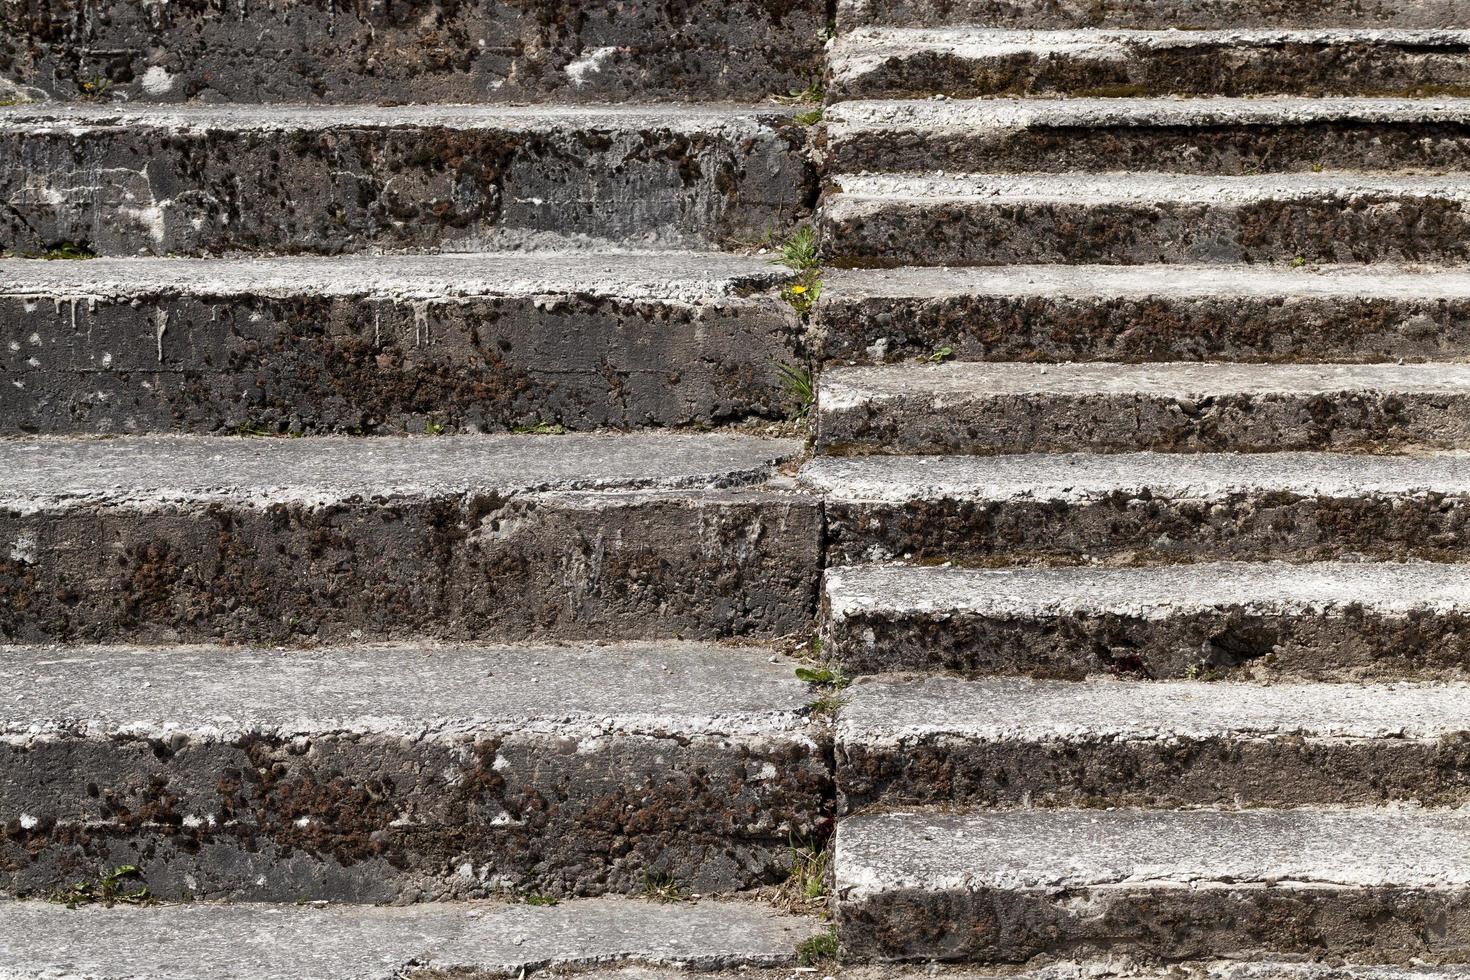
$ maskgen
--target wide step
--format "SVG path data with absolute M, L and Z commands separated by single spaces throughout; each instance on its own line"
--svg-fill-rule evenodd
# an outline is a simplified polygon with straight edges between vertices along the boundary
M 25 641 L 281 641 L 434 636 L 502 640 L 536 637 L 619 639 L 785 634 L 806 627 L 815 604 L 819 523 L 816 501 L 772 480 L 774 467 L 799 452 L 799 442 L 739 436 L 508 436 L 380 438 L 229 439 L 214 437 L 0 440 L 0 470 L 10 475 L 0 494 L 0 538 L 11 543 L 0 562 L 0 636 Z
M 1294 0 L 1051 0 L 837 0 L 837 25 L 842 32 L 865 26 L 946 26 L 982 24 L 1003 27 L 1052 29 L 1059 28 L 1234 29 L 1249 27 L 1293 27 L 1460 28 L 1470 21 L 1470 4 L 1462 0 L 1333 0 L 1307 5 Z
M 1017 963 L 1064 948 L 1069 956 L 1132 955 L 1169 961 L 1220 956 L 1255 959 L 1292 953 L 1357 962 L 1466 961 L 1470 954 L 1470 818 L 1461 813 L 1414 810 L 1257 811 L 1024 810 L 984 813 L 897 813 L 847 818 L 838 828 L 836 854 L 840 936 L 848 954 L 885 960 L 964 959 Z

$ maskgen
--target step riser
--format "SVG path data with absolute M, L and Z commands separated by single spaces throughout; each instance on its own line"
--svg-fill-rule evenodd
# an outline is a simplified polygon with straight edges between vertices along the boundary
M 814 172 L 802 157 L 803 130 L 774 116 L 721 130 L 680 132 L 650 123 L 599 123 L 533 132 L 493 129 L 339 127 L 288 131 L 183 131 L 128 123 L 74 134 L 61 127 L 33 133 L 16 124 L 0 133 L 0 197 L 12 206 L 0 225 L 0 246 L 30 255 L 62 242 L 76 242 L 107 255 L 305 252 L 331 254 L 369 250 L 473 250 L 520 246 L 560 235 L 683 247 L 708 247 L 733 239 L 754 239 L 789 226 L 809 201 Z
M 0 561 L 0 636 L 24 641 L 259 641 L 465 637 L 491 641 L 537 637 L 610 639 L 781 635 L 809 630 L 816 600 L 820 519 L 814 501 L 757 489 L 687 493 L 553 493 L 511 497 L 447 493 L 441 497 L 357 499 L 326 503 L 211 501 L 159 505 L 85 504 L 0 511 L 0 539 L 14 543 Z
M 981 24 L 991 27 L 1049 29 L 1104 27 L 1131 29 L 1360 26 L 1364 27 L 1420 27 L 1459 28 L 1470 22 L 1470 4 L 1463 0 L 1437 0 L 1428 3 L 1415 0 L 1338 0 L 1308 6 L 1289 0 L 1174 0 L 1101 4 L 1084 0 L 1049 2 L 1036 0 L 839 0 L 837 12 L 838 29 L 843 31 L 862 26 L 935 26 Z
M 123 0 L 58 0 L 25 6 L 0 24 L 0 55 L 11 78 L 67 99 L 79 95 L 80 86 L 99 78 L 112 81 L 104 94 L 135 101 L 184 101 L 203 95 L 216 101 L 467 102 L 555 99 L 622 101 L 651 98 L 706 100 L 757 98 L 805 86 L 821 69 L 821 37 L 826 17 L 823 3 L 805 0 L 774 6 L 759 2 L 655 2 L 630 9 L 607 4 L 570 12 L 550 2 L 418 3 L 405 5 L 329 4 L 314 0 L 226 8 L 200 3 L 145 6 Z
M 0 811 L 16 822 L 0 844 L 0 890 L 48 894 L 59 885 L 128 863 L 145 869 L 148 886 L 163 899 L 384 902 L 479 898 L 526 891 L 556 894 L 643 893 L 649 875 L 669 874 L 698 892 L 723 891 L 780 882 L 790 868 L 790 836 L 810 836 L 821 813 L 827 772 L 820 750 L 803 736 L 659 738 L 607 733 L 573 740 L 560 732 L 544 735 L 508 731 L 499 736 L 279 738 L 261 732 L 235 740 L 148 738 L 90 739 L 75 737 L 0 744 L 7 776 Z
M 1461 170 L 1470 148 L 1470 127 L 1459 123 L 1353 122 L 1299 124 L 1286 120 L 1268 125 L 1201 124 L 1193 126 L 1112 125 L 1108 124 L 949 132 L 902 126 L 880 129 L 834 129 L 831 140 L 832 165 L 835 172 L 929 171 L 933 170 L 1018 173 L 1117 172 L 1162 172 L 1232 176 L 1268 173 L 1331 170 L 1391 171 L 1400 169 Z
M 53 433 L 178 431 L 209 432 L 249 428 L 319 432 L 423 432 L 429 424 L 455 429 L 495 430 L 554 421 L 570 428 L 706 425 L 751 417 L 782 418 L 790 408 L 772 364 L 801 362 L 799 323 L 788 305 L 773 295 L 689 303 L 582 295 L 411 299 L 365 296 L 334 297 L 305 292 L 296 296 L 163 294 L 56 300 L 46 297 L 0 297 L 0 371 L 15 382 L 0 390 L 0 431 Z
M 1017 202 L 998 204 L 958 200 L 934 203 L 856 201 L 840 195 L 827 201 L 823 223 L 827 256 L 839 265 L 885 267 L 908 265 L 995 265 L 1037 263 L 1099 263 L 1103 264 L 1285 262 L 1300 258 L 1310 262 L 1459 261 L 1470 257 L 1470 212 L 1462 202 L 1438 198 L 1317 196 L 1243 204 Z
M 1470 86 L 1470 58 L 1457 46 L 1415 46 L 1365 41 L 1338 43 L 1268 43 L 1240 40 L 1231 43 L 1176 47 L 1114 41 L 1105 55 L 1039 50 L 977 57 L 946 51 L 921 51 L 890 57 L 878 64 L 837 73 L 833 95 L 839 99 L 922 98 L 937 92 L 959 98 L 1026 95 L 1069 95 L 1089 97 L 1147 96 L 1354 95 L 1444 95 Z M 862 50 L 854 45 L 851 54 L 861 56 Z
M 911 397 L 871 398 L 854 405 L 844 397 L 835 408 L 818 398 L 817 451 L 850 455 L 871 453 L 984 454 L 1085 451 L 1120 452 L 1139 450 L 1187 452 L 1206 451 L 1341 450 L 1413 445 L 1441 448 L 1470 447 L 1470 394 L 1409 394 L 1391 391 L 1347 391 L 1312 395 L 1217 395 L 1201 397 L 1181 392 L 1181 398 L 1200 397 L 1199 404 L 1140 393 L 1070 397 L 1061 395 L 926 398 L 922 391 Z

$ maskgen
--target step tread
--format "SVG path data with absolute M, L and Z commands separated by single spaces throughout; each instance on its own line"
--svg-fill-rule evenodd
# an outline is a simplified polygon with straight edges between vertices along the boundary
M 663 905 L 625 898 L 568 900 L 551 907 L 489 903 L 423 904 L 399 907 L 187 904 L 139 908 L 93 906 L 74 909 L 40 901 L 0 902 L 0 967 L 16 976 L 67 975 L 150 977 L 183 976 L 211 980 L 249 976 L 260 980 L 396 978 L 422 968 L 511 976 L 548 967 L 593 967 L 629 963 L 709 969 L 782 965 L 794 961 L 796 944 L 823 930 L 818 920 L 781 914 L 759 903 L 699 901 Z

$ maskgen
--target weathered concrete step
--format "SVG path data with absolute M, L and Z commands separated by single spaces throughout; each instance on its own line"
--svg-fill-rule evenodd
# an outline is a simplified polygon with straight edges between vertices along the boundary
M 1059 174 L 843 175 L 834 178 L 840 192 L 828 196 L 823 207 L 824 251 L 835 264 L 858 266 L 941 265 L 1003 265 L 1037 263 L 1174 264 L 1260 262 L 1456 261 L 1470 257 L 1470 179 L 1465 176 L 1378 175 L 1326 172 L 1227 177 L 1148 173 Z
M 952 97 L 1049 94 L 1086 96 L 1221 95 L 1445 94 L 1470 88 L 1470 30 L 1327 28 L 1310 29 L 1238 28 L 1199 31 L 1090 29 L 1050 31 L 960 26 L 945 28 L 861 28 L 839 36 L 829 54 L 831 98 L 907 98 L 942 93 Z
M 190 106 L 23 105 L 0 109 L 0 249 L 28 254 L 70 241 L 102 254 L 199 254 L 233 252 L 306 252 L 523 247 L 560 236 L 654 246 L 698 247 L 778 232 L 808 206 L 815 174 L 802 152 L 806 132 L 780 106 L 395 106 Z
M 1242 684 L 1200 682 L 977 680 L 879 677 L 861 680 L 848 689 L 836 733 L 836 771 L 842 810 L 951 803 L 978 806 L 1196 806 L 1288 807 L 1413 801 L 1454 806 L 1470 800 L 1470 685 Z
M 1464 0 L 1329 0 L 1308 5 L 1295 0 L 837 0 L 837 21 L 840 32 L 865 27 L 968 25 L 1043 29 L 1104 27 L 1113 28 L 1183 29 L 1281 27 L 1463 28 L 1470 20 L 1470 5 Z
M 0 648 L 0 661 L 16 698 L 0 708 L 0 756 L 4 756 L 0 889 L 42 896 L 126 864 L 141 868 L 139 880 L 161 897 L 244 900 L 425 901 L 516 893 L 568 894 L 643 893 L 649 881 L 670 878 L 698 893 L 780 883 L 790 871 L 791 840 L 813 836 L 830 778 L 824 755 L 804 717 L 813 696 L 790 667 L 761 649 L 670 642 L 658 644 L 509 647 L 365 647 L 287 652 L 233 647 L 137 648 Z
M 891 959 L 926 959 L 1018 962 L 1056 950 L 1076 959 L 1109 954 L 1134 955 L 1171 961 L 1222 956 L 1245 960 L 1298 954 L 1352 962 L 1465 962 L 1470 953 L 1470 815 L 1409 809 L 1247 811 L 1025 810 L 998 812 L 885 814 L 845 819 L 838 828 L 835 860 L 840 936 L 849 955 Z
M 304 0 L 227 7 L 205 4 L 144 7 L 128 0 L 59 0 L 23 6 L 0 23 L 0 58 L 10 79 L 68 98 L 88 94 L 139 101 L 207 100 L 239 102 L 467 102 L 560 99 L 756 99 L 802 87 L 820 70 L 825 8 L 819 0 L 794 0 L 775 7 L 755 0 L 728 2 L 657 0 L 630 8 L 582 5 L 572 17 L 547 0 L 415 5 L 325 4 Z
M 1206 562 L 1193 564 L 1111 568 L 1081 567 L 978 569 L 881 565 L 840 567 L 827 571 L 824 588 L 824 649 L 854 673 L 919 670 L 941 670 L 1070 678 L 1103 673 L 1154 678 L 1222 677 L 1348 679 L 1359 678 L 1470 677 L 1470 564 L 1407 562 Z
M 1138 365 L 1092 362 L 1043 365 L 1001 362 L 953 362 L 938 364 L 827 368 L 820 377 L 816 412 L 817 450 L 836 454 L 923 453 L 1008 454 L 1079 451 L 1265 451 L 1399 447 L 1470 448 L 1470 364 L 1253 364 L 1178 362 Z
M 831 165 L 838 172 L 922 171 L 977 172 L 1155 172 L 1237 176 L 1290 172 L 1436 170 L 1463 171 L 1470 146 L 1470 98 L 1291 98 L 1111 98 L 855 101 L 836 104 L 825 113 Z
M 771 476 L 774 465 L 800 452 L 799 442 L 724 435 L 513 436 L 251 439 L 208 437 L 0 440 L 0 542 L 0 636 L 21 640 L 260 641 L 437 636 L 493 641 L 531 637 L 618 639 L 783 634 L 808 630 L 817 595 L 818 503 Z
M 1464 358 L 1470 351 L 1470 276 L 1458 267 L 1386 266 L 1110 266 L 1029 266 L 827 271 L 811 343 L 818 362 L 870 362 L 925 358 L 946 347 L 956 360 L 1068 360 L 1159 361 L 1200 359 L 1378 361 Z
M 763 257 L 681 252 L 517 253 L 229 260 L 101 259 L 80 262 L 0 260 L 0 370 L 11 383 L 0 388 L 0 430 L 15 432 L 260 431 L 424 432 L 427 427 L 492 430 L 555 423 L 568 428 L 709 425 L 755 417 L 780 417 L 789 411 L 774 363 L 799 363 L 800 322 L 778 291 L 791 273 Z
M 794 963 L 796 946 L 822 930 L 818 921 L 778 913 L 757 903 L 704 901 L 660 905 L 617 897 L 567 901 L 551 907 L 484 902 L 387 907 L 199 903 L 138 908 L 93 906 L 76 908 L 36 901 L 0 903 L 0 967 L 11 976 L 127 977 L 148 980 L 185 976 L 205 980 L 392 980 L 454 975 L 515 976 L 528 971 L 645 965 L 692 969 L 772 967 Z
M 800 485 L 824 496 L 825 550 L 830 564 L 848 564 L 898 558 L 982 563 L 1036 561 L 1072 563 L 1100 560 L 1125 564 L 1141 560 L 1270 559 L 1314 560 L 1345 555 L 1462 560 L 1470 537 L 1470 454 L 1450 453 L 1404 456 L 1282 452 L 1258 454 L 1038 454 L 1006 457 L 888 456 L 813 459 L 801 469 Z

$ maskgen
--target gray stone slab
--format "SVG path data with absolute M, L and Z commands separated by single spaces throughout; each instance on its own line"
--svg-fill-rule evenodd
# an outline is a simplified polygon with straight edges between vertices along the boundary
M 1279 265 L 1018 266 L 827 271 L 813 339 L 817 358 L 823 361 L 880 362 L 925 357 L 946 346 L 958 360 L 1103 360 L 1133 362 L 1198 359 L 1378 361 L 1403 357 L 1411 360 L 1460 358 L 1470 351 L 1470 279 L 1454 267 L 1384 265 L 1291 266 Z
M 0 569 L 4 637 L 21 640 L 262 641 L 431 637 L 500 640 L 540 637 L 621 639 L 781 634 L 808 629 L 815 601 L 819 546 L 817 501 L 768 480 L 774 464 L 798 451 L 795 442 L 720 436 L 510 436 L 268 440 L 183 437 L 0 440 L 0 468 L 12 475 L 0 492 L 0 539 L 8 543 Z
M 45 104 L 0 108 L 0 198 L 8 207 L 0 231 L 0 250 L 33 255 L 65 241 L 81 244 L 100 254 L 199 255 L 526 248 L 558 243 L 703 248 L 780 233 L 806 209 L 816 176 L 804 154 L 806 129 L 789 119 L 795 110 L 779 106 L 261 106 L 257 105 L 145 107 L 98 104 Z
M 1455 806 L 1470 799 L 1470 770 L 1462 760 L 1462 747 L 1470 738 L 1470 685 L 1306 683 L 1257 684 L 1096 680 L 1085 682 L 890 676 L 863 679 L 849 688 L 836 732 L 836 771 L 842 809 L 954 803 L 977 806 L 1216 806 L 1291 807 L 1412 801 Z
M 138 865 L 151 889 L 165 897 L 281 901 L 301 898 L 380 902 L 492 896 L 502 891 L 556 894 L 642 893 L 650 877 L 669 876 L 700 893 L 780 882 L 790 869 L 790 839 L 814 833 L 830 777 L 824 755 L 805 718 L 812 695 L 788 665 L 760 649 L 670 642 L 660 644 L 507 647 L 415 646 L 274 651 L 244 648 L 0 647 L 10 692 L 0 710 L 0 749 L 7 777 L 0 791 L 4 890 L 42 895 L 125 864 Z
M 1125 563 L 1147 558 L 1175 561 L 1214 558 L 1324 558 L 1353 554 L 1388 558 L 1421 557 L 1460 561 L 1469 534 L 1470 456 L 1460 453 L 1385 456 L 1286 452 L 1245 454 L 1041 454 L 995 457 L 819 457 L 804 465 L 800 484 L 824 496 L 827 557 L 832 565 L 905 558 L 986 563 L 1043 560 L 1075 563 L 1099 558 Z
M 774 364 L 799 362 L 800 323 L 777 289 L 791 274 L 765 256 L 676 252 L 516 252 L 474 255 L 298 257 L 273 259 L 100 259 L 85 261 L 0 260 L 0 369 L 12 382 L 0 389 L 0 427 L 16 432 L 262 431 L 375 433 L 562 425 L 567 428 L 712 425 L 724 422 L 785 416 L 790 410 Z
M 1258 364 L 1175 362 L 1134 365 L 1097 362 L 1050 364 L 953 362 L 939 364 L 828 368 L 821 376 L 817 399 L 817 448 L 836 453 L 1003 453 L 1155 450 L 1184 452 L 1386 448 L 1412 446 L 1453 449 L 1470 447 L 1470 364 Z
M 1459 28 L 1470 19 L 1470 9 L 1460 0 L 1335 0 L 1307 6 L 1288 0 L 1136 0 L 1125 3 L 1041 0 L 837 0 L 837 21 L 840 31 L 865 26 L 931 26 L 985 24 L 990 26 L 1046 29 L 1069 28 L 1231 29 L 1246 27 L 1350 27 Z
M 1074 958 L 1125 953 L 1171 961 L 1229 956 L 1248 960 L 1301 954 L 1357 962 L 1464 961 L 1470 950 L 1470 820 L 1457 812 L 1405 809 L 1251 811 L 1023 810 L 995 812 L 902 812 L 850 818 L 838 828 L 835 860 L 841 938 L 851 955 L 888 959 L 1020 961 L 1060 948 Z
M 39 902 L 0 903 L 0 975 L 10 978 L 67 975 L 107 980 L 153 980 L 184 976 L 205 980 L 372 980 L 466 973 L 514 976 L 530 969 L 596 967 L 641 963 L 707 969 L 778 965 L 793 961 L 795 945 L 819 929 L 812 920 L 780 915 L 756 903 L 706 901 L 665 905 L 622 899 L 590 899 L 546 907 L 484 903 L 398 907 L 327 907 L 253 904 L 71 909 Z
M 853 566 L 828 570 L 824 590 L 826 649 L 854 672 L 944 669 L 984 673 L 1076 677 L 1092 674 L 1118 674 L 1156 678 L 1247 676 L 1315 678 L 1465 676 L 1470 664 L 1470 566 L 1455 563 L 1349 562 L 1286 563 L 1251 561 L 1121 568 L 1089 567 L 978 569 L 894 566 Z

